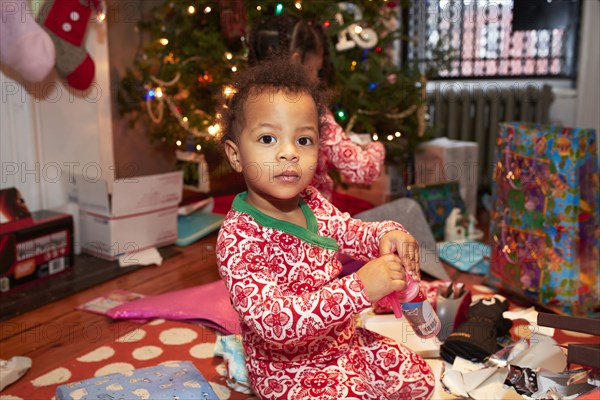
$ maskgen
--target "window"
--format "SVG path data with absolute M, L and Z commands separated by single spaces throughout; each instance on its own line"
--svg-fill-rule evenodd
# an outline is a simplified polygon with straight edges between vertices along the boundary
M 440 71 L 439 78 L 534 77 L 574 78 L 576 71 L 575 65 L 580 6 L 579 0 L 416 0 L 402 18 L 409 34 L 412 38 L 428 38 L 424 40 L 415 40 L 405 47 L 405 59 L 416 61 L 423 67 L 428 63 L 436 60 L 436 52 L 431 49 L 438 47 L 453 55 L 450 67 Z

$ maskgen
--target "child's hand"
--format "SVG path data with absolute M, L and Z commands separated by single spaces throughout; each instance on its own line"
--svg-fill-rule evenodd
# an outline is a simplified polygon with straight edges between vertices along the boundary
M 368 298 L 371 303 L 375 303 L 386 295 L 395 291 L 400 291 L 406 288 L 405 270 L 397 254 L 386 254 L 367 263 L 356 272 L 357 276 L 363 283 Z
M 401 264 L 405 267 L 406 271 L 414 280 L 418 282 L 421 280 L 420 275 L 419 245 L 415 238 L 409 234 L 399 230 L 395 230 L 384 235 L 380 241 L 380 254 L 397 254 L 401 260 Z

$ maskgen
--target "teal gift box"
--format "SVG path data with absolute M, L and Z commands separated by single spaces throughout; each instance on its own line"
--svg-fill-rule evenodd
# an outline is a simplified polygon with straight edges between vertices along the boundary
M 596 134 L 592 129 L 567 128 L 555 125 L 545 125 L 512 122 L 501 124 L 496 148 L 494 178 L 492 185 L 492 208 L 490 230 L 493 247 L 489 278 L 490 283 L 567 315 L 598 316 L 600 311 L 600 192 Z
M 57 387 L 56 400 L 65 400 L 78 399 L 83 400 L 90 399 L 175 399 L 186 400 L 203 399 L 218 400 L 217 396 L 207 381 L 190 361 L 160 364 L 156 366 L 91 378 L 85 380 L 64 384 Z

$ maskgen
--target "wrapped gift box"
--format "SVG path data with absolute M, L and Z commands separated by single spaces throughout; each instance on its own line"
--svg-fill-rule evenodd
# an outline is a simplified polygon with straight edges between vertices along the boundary
M 56 395 L 56 400 L 87 399 L 180 399 L 192 400 L 196 399 L 209 400 L 218 400 L 217 396 L 207 381 L 190 361 L 166 363 L 152 367 L 137 369 L 131 371 L 101 376 L 57 386 Z

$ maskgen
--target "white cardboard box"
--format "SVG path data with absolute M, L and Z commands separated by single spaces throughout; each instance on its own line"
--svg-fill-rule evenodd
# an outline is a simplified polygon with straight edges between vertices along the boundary
M 112 185 L 112 195 L 108 190 L 108 184 L 104 179 L 93 180 L 77 177 L 77 191 L 80 214 L 80 237 L 82 250 L 87 253 L 111 261 L 125 255 L 132 255 L 147 248 L 164 246 L 175 242 L 177 238 L 177 213 L 182 194 L 183 180 L 181 171 L 169 173 L 130 178 L 114 181 Z
M 479 172 L 482 168 L 479 164 L 479 146 L 477 142 L 452 140 L 445 137 L 441 137 L 420 144 L 415 153 L 415 184 L 432 184 L 448 182 L 459 182 L 459 191 L 469 214 L 476 216 Z

